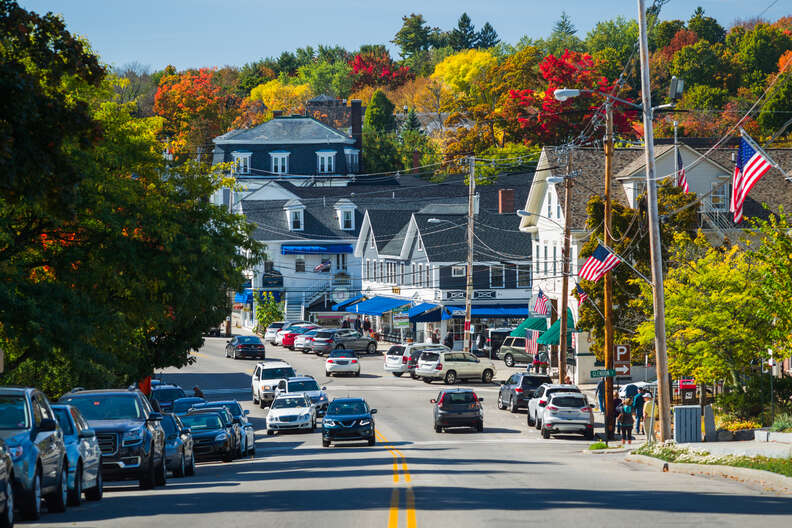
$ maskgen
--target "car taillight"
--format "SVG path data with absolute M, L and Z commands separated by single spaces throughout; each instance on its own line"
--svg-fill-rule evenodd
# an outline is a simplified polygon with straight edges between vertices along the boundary
M 358 361 L 354 359 L 352 360 L 351 361 L 352 364 L 356 364 L 357 362 Z
M 523 391 L 523 389 L 518 387 L 513 390 L 517 393 L 522 393 Z
M 257 348 L 259 349 L 263 349 L 266 347 L 263 345 L 257 345 Z
M 329 360 L 328 358 L 327 363 L 334 363 L 334 360 L 330 359 Z
M 314 338 L 310 337 L 306 338 L 307 341 L 314 341 Z
M 584 407 L 579 410 L 582 412 L 590 412 L 591 410 L 591 408 L 589 407 Z
M 437 401 L 437 405 L 440 406 L 442 406 L 445 394 L 444 392 L 441 396 L 441 398 Z
M 547 409 L 553 411 L 557 411 L 559 410 L 558 407 L 551 405 L 546 406 Z
M 409 361 L 408 360 L 406 356 L 402 356 L 402 363 L 406 363 L 405 364 Z
M 243 345 L 237 345 L 236 348 L 238 349 L 242 349 L 243 347 Z
M 435 368 L 435 370 L 442 370 L 443 366 L 442 363 L 438 363 Z

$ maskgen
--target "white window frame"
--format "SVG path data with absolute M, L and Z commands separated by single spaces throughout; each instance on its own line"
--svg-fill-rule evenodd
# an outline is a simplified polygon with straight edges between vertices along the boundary
M 544 253 L 544 272 L 545 278 L 548 276 L 549 268 L 548 247 L 547 242 L 543 243 Z
M 548 191 L 547 198 L 547 216 L 548 218 L 552 218 L 552 192 Z
M 305 272 L 306 266 L 305 257 L 303 256 L 297 256 L 295 259 L 295 272 Z M 302 269 L 297 269 L 299 268 L 298 263 L 302 263 Z
M 365 280 L 371 281 L 370 259 L 366 259 L 365 268 Z
M 270 164 L 270 172 L 274 174 L 289 174 L 289 160 L 290 152 L 277 152 L 270 152 L 271 161 Z
M 452 265 L 451 268 L 451 275 L 453 278 L 466 277 L 466 265 Z
M 516 264 L 515 270 L 516 274 L 516 283 L 518 288 L 530 288 L 532 284 L 531 264 Z M 528 276 L 528 280 L 527 284 L 520 281 L 521 271 L 526 272 Z
M 729 204 L 729 182 L 714 181 L 711 185 L 712 190 L 710 199 L 713 209 L 720 211 L 724 211 L 728 210 Z
M 233 152 L 234 172 L 239 175 L 249 175 L 250 173 L 251 164 L 250 164 L 252 153 L 248 152 Z
M 402 262 L 399 265 L 399 283 L 401 284 L 405 284 L 405 264 L 406 263 Z
M 418 264 L 418 268 L 416 284 L 414 284 L 418 287 L 422 287 L 423 285 L 423 266 L 422 264 Z
M 433 285 L 433 279 L 432 266 L 429 264 L 427 264 L 426 267 L 425 282 L 425 286 L 431 288 Z
M 489 267 L 490 281 L 490 288 L 499 289 L 505 288 L 505 265 L 501 264 L 496 264 L 498 265 L 493 265 Z M 493 284 L 493 276 L 492 271 L 496 268 L 501 268 L 501 285 L 497 286 Z
M 340 212 L 340 228 L 347 231 L 354 230 L 355 228 L 354 210 L 350 209 L 341 209 Z M 349 227 L 345 227 L 345 222 L 347 218 L 347 214 L 349 221 Z
M 348 267 L 347 257 L 345 253 L 336 254 L 336 269 L 342 271 L 347 271 Z
M 553 262 L 552 260 L 553 277 L 555 278 L 557 274 L 557 246 L 555 243 L 553 246 Z
M 359 172 L 359 159 L 360 151 L 357 149 L 344 149 L 345 157 L 347 168 L 347 173 L 355 173 Z
M 287 211 L 288 217 L 288 226 L 290 231 L 304 231 L 304 211 L 301 209 L 292 209 Z M 294 227 L 295 214 L 297 214 L 299 219 L 299 228 Z
M 370 237 L 370 249 L 374 249 L 375 247 L 375 238 L 373 232 L 371 232 Z
M 423 249 L 423 244 L 420 235 L 417 235 L 417 251 L 422 251 Z
M 331 174 L 335 172 L 336 163 L 335 162 L 336 151 L 316 151 L 317 158 L 316 165 L 316 170 L 317 174 Z
M 411 272 L 409 276 L 409 283 L 407 283 L 411 285 L 415 285 L 417 284 L 416 277 L 416 264 L 412 262 L 411 267 Z

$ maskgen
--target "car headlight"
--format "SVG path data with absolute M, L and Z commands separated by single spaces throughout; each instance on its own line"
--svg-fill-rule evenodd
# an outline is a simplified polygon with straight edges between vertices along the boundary
M 360 420 L 359 424 L 362 426 L 370 425 L 371 424 L 371 420 L 369 419 L 364 419 Z
M 334 420 L 325 418 L 323 421 L 323 424 L 327 426 L 335 426 L 336 424 Z
M 327 396 L 324 394 L 322 394 L 319 399 L 319 401 L 325 401 L 327 400 Z
M 300 416 L 300 417 L 302 420 L 306 420 L 310 418 L 310 413 L 305 413 Z
M 261 386 L 262 390 L 271 390 L 272 387 L 269 385 L 263 385 Z
M 144 433 L 144 428 L 133 429 L 135 430 L 126 431 L 122 438 L 122 444 L 125 446 L 129 446 L 136 445 L 142 442 Z
M 24 448 L 21 446 L 13 446 L 8 448 L 8 451 L 12 459 L 16 460 L 17 459 L 21 457 L 24 453 Z
M 227 437 L 226 433 L 222 432 L 217 435 L 216 436 L 214 439 L 215 442 L 220 442 L 225 441 Z

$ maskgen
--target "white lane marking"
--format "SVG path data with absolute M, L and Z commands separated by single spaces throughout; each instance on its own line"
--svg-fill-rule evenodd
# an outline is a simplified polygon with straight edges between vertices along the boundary
M 237 393 L 244 392 L 246 393 L 251 391 L 250 387 L 243 388 L 232 388 L 210 389 L 202 389 L 202 392 L 206 395 L 234 394 Z

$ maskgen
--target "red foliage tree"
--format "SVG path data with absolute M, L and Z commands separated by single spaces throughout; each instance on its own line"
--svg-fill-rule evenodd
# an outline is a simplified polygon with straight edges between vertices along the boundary
M 388 53 L 366 52 L 357 54 L 349 61 L 349 65 L 352 69 L 351 74 L 354 79 L 353 90 L 357 90 L 365 86 L 396 88 L 415 77 L 408 66 L 400 66 L 394 62 Z

